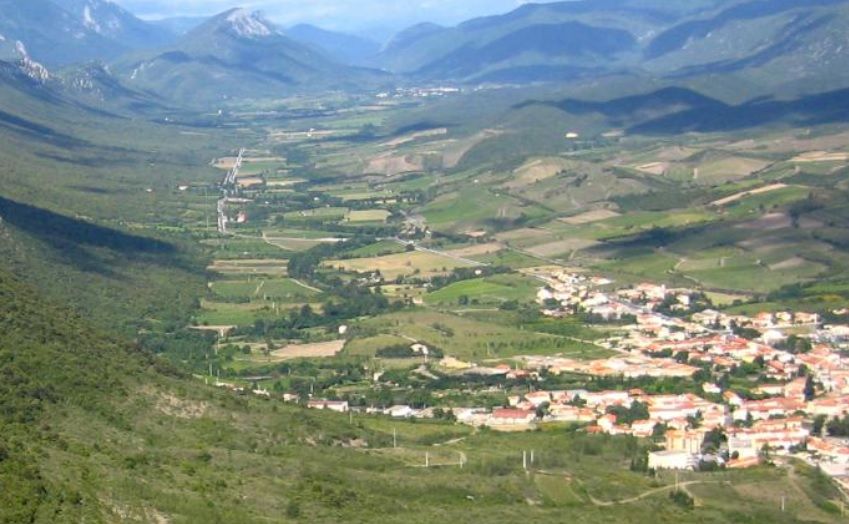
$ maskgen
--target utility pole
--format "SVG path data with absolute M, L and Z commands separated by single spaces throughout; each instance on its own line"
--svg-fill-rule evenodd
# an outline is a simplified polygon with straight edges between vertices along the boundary
M 527 459 L 527 452 L 523 450 L 523 468 L 526 472 L 528 468 Z

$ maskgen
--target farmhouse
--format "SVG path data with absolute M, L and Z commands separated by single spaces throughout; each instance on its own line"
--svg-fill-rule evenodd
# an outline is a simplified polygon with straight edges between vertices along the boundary
M 656 470 L 679 470 L 694 469 L 696 464 L 695 457 L 689 453 L 681 451 L 670 451 L 659 451 L 650 453 L 649 456 L 648 468 Z
M 405 405 L 395 405 L 387 409 L 384 413 L 394 418 L 411 418 L 416 415 L 416 411 L 409 406 Z
M 549 409 L 549 413 L 546 417 L 546 421 L 559 422 L 591 422 L 597 419 L 594 410 L 566 405 L 554 405 Z
M 486 423 L 487 426 L 530 426 L 536 419 L 536 413 L 532 411 L 502 408 L 494 410 Z
M 349 411 L 349 405 L 347 401 L 334 401 L 328 400 L 314 399 L 308 401 L 307 406 L 310 409 L 328 410 L 341 413 L 345 413 Z
M 697 454 L 701 451 L 704 440 L 704 432 L 698 431 L 667 431 L 666 436 L 666 451 L 683 452 L 689 454 Z

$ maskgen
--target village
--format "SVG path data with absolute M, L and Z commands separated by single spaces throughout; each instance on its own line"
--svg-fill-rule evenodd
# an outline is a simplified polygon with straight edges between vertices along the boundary
M 849 408 L 849 361 L 843 352 L 849 339 L 849 326 L 824 323 L 820 315 L 801 312 L 760 313 L 754 316 L 729 315 L 704 307 L 694 308 L 701 296 L 695 291 L 645 283 L 624 289 L 613 289 L 611 280 L 560 271 L 546 275 L 536 300 L 547 317 L 563 317 L 580 313 L 592 315 L 606 321 L 628 321 L 600 344 L 618 353 L 614 358 L 587 361 L 549 356 L 525 356 L 516 358 L 516 364 L 482 367 L 445 356 L 438 366 L 461 373 L 497 375 L 509 379 L 529 379 L 537 385 L 526 393 L 508 396 L 508 406 L 493 409 L 392 406 L 386 409 L 368 408 L 363 411 L 398 418 L 432 418 L 447 411 L 459 423 L 501 431 L 527 431 L 548 423 L 584 424 L 586 432 L 654 439 L 658 446 L 648 456 L 649 469 L 743 468 L 792 455 L 803 459 L 849 485 L 849 440 L 829 436 L 828 423 L 845 417 Z M 571 373 L 589 376 L 657 379 L 684 378 L 700 384 L 699 394 L 649 394 L 640 389 L 595 391 L 583 390 L 545 390 L 545 377 Z M 307 407 L 345 412 L 355 409 L 345 401 L 310 399 Z M 729 383 L 729 375 L 744 376 L 739 370 L 749 370 L 755 377 L 746 377 L 747 388 L 738 388 Z M 286 400 L 297 401 L 291 394 Z

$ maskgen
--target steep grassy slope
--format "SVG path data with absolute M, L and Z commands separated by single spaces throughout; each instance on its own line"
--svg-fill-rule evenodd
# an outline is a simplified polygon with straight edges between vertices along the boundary
M 0 75 L 0 225 L 5 241 L 0 244 L 4 265 L 51 297 L 86 315 L 98 325 L 119 328 L 122 332 L 135 334 L 138 329 L 159 322 L 167 325 L 185 321 L 187 311 L 203 288 L 202 261 L 185 234 L 179 217 L 187 212 L 187 197 L 179 198 L 176 185 L 191 182 L 208 183 L 217 179 L 217 173 L 205 166 L 217 145 L 215 130 L 191 131 L 185 128 L 160 126 L 95 112 L 66 97 L 63 91 L 32 81 L 13 66 L 3 63 Z
M 830 501 L 836 494 L 822 476 L 803 466 L 793 466 L 793 472 L 776 468 L 693 477 L 688 489 L 697 499 L 697 509 L 683 509 L 667 497 L 675 477 L 650 478 L 627 470 L 630 459 L 643 451 L 635 439 L 591 436 L 562 427 L 524 435 L 477 433 L 445 423 L 407 422 L 319 413 L 204 388 L 132 348 L 93 329 L 83 319 L 42 298 L 29 287 L 0 270 L 0 406 L 0 521 L 8 522 L 353 522 L 426 523 L 436 518 L 466 521 L 514 522 L 522 518 L 536 522 L 616 522 L 647 523 L 756 521 L 761 522 L 838 522 Z M 537 450 L 532 472 L 522 471 L 521 455 L 528 448 Z M 790 511 L 782 513 L 775 501 L 790 493 Z M 427 453 L 432 468 L 422 467 Z

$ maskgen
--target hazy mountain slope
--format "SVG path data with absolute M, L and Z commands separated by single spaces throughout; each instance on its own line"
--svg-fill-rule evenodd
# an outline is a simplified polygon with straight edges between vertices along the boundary
M 137 91 L 129 88 L 111 72 L 109 67 L 99 62 L 94 62 L 65 69 L 56 77 L 64 94 L 73 99 L 92 107 L 129 116 L 138 116 L 152 114 L 158 115 L 168 109 L 166 102 L 160 97 L 150 93 Z
M 592 27 L 578 22 L 567 22 L 560 24 L 547 24 L 531 25 L 512 32 L 478 47 L 473 44 L 459 49 L 419 69 L 416 74 L 432 77 L 467 78 L 491 75 L 493 69 L 500 70 L 500 76 L 506 80 L 511 78 L 505 71 L 524 71 L 526 74 L 514 74 L 515 78 L 533 80 L 544 71 L 564 67 L 577 71 L 595 69 L 598 62 L 633 49 L 637 42 L 632 35 L 624 30 Z M 534 66 L 542 71 L 536 73 L 531 72 Z
M 157 20 L 152 20 L 148 23 L 162 28 L 178 37 L 184 35 L 207 21 L 208 17 L 170 17 Z
M 671 25 L 677 18 L 651 2 L 634 2 L 605 0 L 600 2 L 588 1 L 529 4 L 503 15 L 474 19 L 452 28 L 424 25 L 406 31 L 389 44 L 381 56 L 381 64 L 393 71 L 425 73 L 429 75 L 458 73 L 464 78 L 488 71 L 519 66 L 578 66 L 593 69 L 615 66 L 625 52 L 638 52 L 638 42 L 656 32 L 657 28 Z
M 82 19 L 61 8 L 50 0 L 0 0 L 0 33 L 9 41 L 22 41 L 35 59 L 52 66 L 61 65 L 103 58 L 113 58 L 130 48 L 126 45 L 116 42 L 100 34 L 86 25 Z
M 815 8 L 821 6 L 830 6 L 845 3 L 844 0 L 758 0 L 739 4 L 723 10 L 713 16 L 701 17 L 681 23 L 665 31 L 652 40 L 651 44 L 647 47 L 646 54 L 649 58 L 655 58 L 671 52 L 680 50 L 692 41 L 708 37 L 714 32 L 733 24 L 796 11 L 801 8 Z
M 538 112 L 542 107 L 558 111 L 549 117 L 560 121 L 564 129 L 571 123 L 572 129 L 593 132 L 601 130 L 622 129 L 630 135 L 674 135 L 691 132 L 712 132 L 727 133 L 762 127 L 804 127 L 849 121 L 849 89 L 781 100 L 765 99 L 754 99 L 745 103 L 733 104 L 706 95 L 694 90 L 680 87 L 668 87 L 632 95 L 604 100 L 569 98 L 557 100 L 523 102 L 514 106 L 504 115 L 505 121 L 517 122 L 523 113 Z
M 115 67 L 126 78 L 130 87 L 156 91 L 170 98 L 191 102 L 223 100 L 233 97 L 250 98 L 282 95 L 293 90 L 335 87 L 354 87 L 370 77 L 369 73 L 337 64 L 321 53 L 296 42 L 282 34 L 277 27 L 258 14 L 236 9 L 218 15 L 186 35 L 173 45 L 158 52 L 132 56 L 123 60 Z
M 300 24 L 286 30 L 285 34 L 294 40 L 322 51 L 336 62 L 352 65 L 364 65 L 380 51 L 380 44 L 362 37 L 327 30 L 308 24 Z
M 658 36 L 646 50 L 647 61 L 641 65 L 650 73 L 679 77 L 718 74 L 747 79 L 754 84 L 765 86 L 765 92 L 780 90 L 808 93 L 845 87 L 849 81 L 849 56 L 845 51 L 849 46 L 849 3 L 844 0 L 819 0 L 812 2 L 783 0 L 776 2 L 749 2 L 724 11 L 712 17 L 682 24 Z
M 174 36 L 169 31 L 145 22 L 113 3 L 103 0 L 0 0 L 0 35 L 8 42 L 22 41 L 35 59 L 51 67 L 55 67 L 95 60 L 111 60 L 130 50 L 160 46 L 172 40 Z
M 111 1 L 105 0 L 52 0 L 58 5 L 76 17 L 86 28 L 123 46 L 133 49 L 158 47 L 173 41 L 176 37 L 173 33 L 162 27 L 143 21 Z M 104 54 L 102 58 L 109 58 L 112 56 Z
M 383 51 L 377 60 L 384 68 L 431 80 L 519 82 L 567 80 L 625 73 L 650 77 L 687 78 L 710 75 L 730 76 L 732 82 L 764 86 L 760 94 L 782 89 L 789 93 L 839 89 L 849 81 L 846 70 L 849 41 L 848 0 L 723 0 L 691 2 L 663 2 L 651 0 L 598 0 L 525 5 L 507 14 L 471 20 L 452 28 L 424 24 L 400 33 Z

